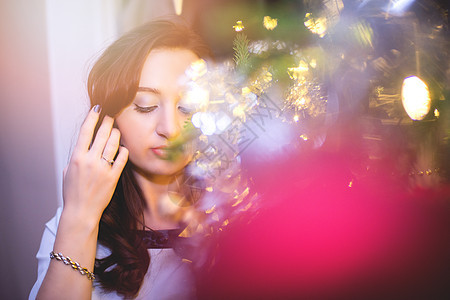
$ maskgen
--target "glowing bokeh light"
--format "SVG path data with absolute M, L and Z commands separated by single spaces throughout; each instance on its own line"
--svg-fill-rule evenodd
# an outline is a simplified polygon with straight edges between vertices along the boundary
M 245 96 L 251 93 L 251 89 L 250 88 L 246 86 L 247 87 L 244 87 L 241 89 L 243 97 L 244 96 Z
M 206 62 L 202 59 L 200 59 L 196 61 L 192 63 L 191 63 L 190 67 L 187 69 L 186 73 L 190 80 L 196 80 L 207 73 L 207 66 Z
M 183 0 L 173 0 L 174 5 L 175 9 L 176 15 L 181 15 L 182 13 Z
M 289 67 L 288 69 L 288 73 L 291 79 L 298 79 L 300 78 L 302 73 L 307 72 L 309 69 L 308 64 L 304 61 L 302 60 L 298 63 L 300 64 L 296 67 Z
M 240 20 L 235 23 L 237 24 L 233 26 L 233 27 L 236 32 L 240 32 L 241 31 L 245 28 L 242 21 Z
M 187 85 L 188 89 L 183 93 L 180 101 L 180 105 L 184 106 L 190 110 L 193 111 L 200 109 L 207 105 L 209 101 L 209 91 L 200 86 L 196 82 L 191 82 Z
M 222 112 L 220 112 L 217 118 L 216 123 L 217 130 L 220 132 L 222 132 L 227 129 L 227 128 L 231 123 L 232 121 L 228 115 Z
M 196 128 L 200 128 L 203 134 L 208 136 L 214 134 L 216 131 L 216 121 L 214 116 L 212 113 L 202 112 L 196 112 L 192 117 L 192 123 Z
M 430 110 L 431 104 L 431 100 L 429 90 L 427 86 L 421 79 L 416 76 L 411 76 L 404 79 L 402 89 L 402 103 L 405 110 L 409 117 L 414 120 L 423 120 Z
M 265 16 L 263 20 L 263 24 L 266 29 L 268 30 L 272 30 L 276 28 L 277 26 L 277 21 L 279 21 L 275 18 L 271 18 L 270 16 Z
M 439 118 L 440 113 L 439 113 L 438 109 L 435 109 L 434 112 L 434 116 L 437 118 Z
M 322 17 L 318 18 L 314 18 L 312 14 L 310 13 L 306 13 L 304 20 L 304 25 L 313 33 L 319 35 L 320 38 L 324 37 L 326 33 L 327 29 L 327 23 L 326 18 Z
M 243 118 L 241 119 L 245 119 L 246 109 L 246 105 L 244 104 L 239 104 L 232 110 L 233 116 Z
M 400 15 L 406 12 L 409 7 L 413 4 L 414 0 L 391 0 L 388 5 L 386 9 L 385 9 L 387 13 L 394 13 L 398 15 Z

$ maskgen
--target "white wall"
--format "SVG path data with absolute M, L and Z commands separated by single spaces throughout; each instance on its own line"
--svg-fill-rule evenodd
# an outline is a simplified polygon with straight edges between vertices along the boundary
M 89 102 L 86 90 L 86 80 L 91 65 L 95 59 L 116 37 L 117 12 L 121 5 L 122 0 L 85 0 L 71 1 L 47 0 L 46 3 L 48 48 L 51 94 L 52 119 L 54 132 L 55 170 L 58 184 L 57 189 L 59 202 L 62 203 L 62 171 L 67 164 L 70 157 L 70 152 L 76 141 L 79 129 L 89 108 Z

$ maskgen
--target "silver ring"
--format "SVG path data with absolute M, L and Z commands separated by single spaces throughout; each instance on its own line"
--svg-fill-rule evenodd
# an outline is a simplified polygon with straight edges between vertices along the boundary
M 102 158 L 102 159 L 106 161 L 110 166 L 112 166 L 114 162 L 114 160 L 110 160 L 106 159 L 103 155 Z

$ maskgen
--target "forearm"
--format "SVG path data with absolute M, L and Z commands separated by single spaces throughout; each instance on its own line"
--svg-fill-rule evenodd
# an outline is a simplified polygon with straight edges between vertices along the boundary
M 100 107 L 96 105 L 91 110 L 81 128 L 77 143 L 74 148 L 69 164 L 64 173 L 63 184 L 63 193 L 64 205 L 55 239 L 53 251 L 71 259 L 92 272 L 94 267 L 99 224 L 102 213 L 111 199 L 120 176 L 128 158 L 128 150 L 121 146 L 119 150 L 120 133 L 116 128 L 112 128 L 114 121 L 111 117 L 105 116 L 93 142 L 94 131 L 99 118 Z M 90 299 L 92 292 L 92 281 L 71 266 L 52 258 L 37 296 L 40 299 Z M 114 163 L 109 162 L 117 154 Z
M 62 253 L 65 257 L 69 257 L 74 261 L 78 262 L 82 266 L 93 272 L 96 250 L 98 231 L 98 222 L 95 218 L 89 219 L 83 219 L 82 215 L 73 212 L 68 209 L 64 209 L 62 213 L 53 250 L 56 253 Z M 92 281 L 78 271 L 58 260 L 52 259 L 45 277 L 36 299 L 90 299 L 92 291 Z

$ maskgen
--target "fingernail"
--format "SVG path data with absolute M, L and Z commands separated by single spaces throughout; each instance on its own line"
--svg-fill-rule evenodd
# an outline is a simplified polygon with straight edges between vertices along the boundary
M 94 112 L 99 113 L 101 110 L 101 106 L 98 104 L 94 106 L 93 109 Z

